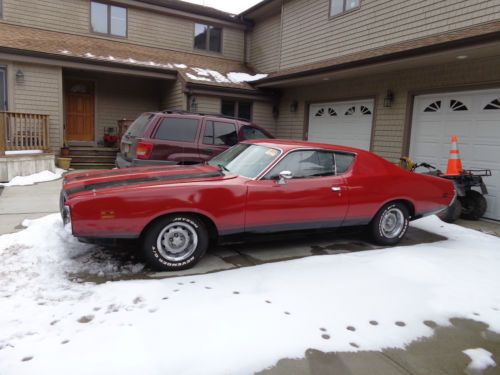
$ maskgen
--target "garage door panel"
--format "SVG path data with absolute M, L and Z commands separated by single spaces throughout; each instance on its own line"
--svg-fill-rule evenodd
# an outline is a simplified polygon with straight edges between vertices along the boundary
M 446 169 L 449 150 L 451 146 L 450 140 L 452 135 L 457 135 L 462 162 L 465 169 L 491 169 L 493 176 L 484 178 L 489 192 L 486 197 L 488 204 L 488 209 L 485 216 L 493 219 L 500 220 L 500 204 L 499 200 L 500 190 L 500 89 L 478 91 L 438 94 L 418 96 L 415 98 L 411 139 L 410 146 L 410 155 L 415 161 L 420 162 L 426 161 L 436 165 L 442 170 Z
M 319 103 L 310 105 L 309 118 L 308 140 L 318 142 L 337 144 L 342 145 L 365 149 L 369 149 L 370 147 L 373 113 L 373 100 L 362 100 L 360 101 Z

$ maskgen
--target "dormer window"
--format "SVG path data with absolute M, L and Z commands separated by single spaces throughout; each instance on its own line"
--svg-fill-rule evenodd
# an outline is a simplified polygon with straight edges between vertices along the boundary
M 125 37 L 127 36 L 127 10 L 126 8 L 99 2 L 91 1 L 91 31 L 96 33 L 107 34 L 112 36 Z
M 361 0 L 329 0 L 331 1 L 330 6 L 330 16 L 336 16 L 356 9 L 360 7 Z
M 222 28 L 209 25 L 195 23 L 194 42 L 194 49 L 206 50 L 219 53 L 222 51 Z

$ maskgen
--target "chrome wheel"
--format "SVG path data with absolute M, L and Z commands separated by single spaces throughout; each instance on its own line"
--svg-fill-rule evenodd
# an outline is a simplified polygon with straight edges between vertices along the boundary
M 198 236 L 195 228 L 187 222 L 173 222 L 165 227 L 158 236 L 157 241 L 157 248 L 162 257 L 169 261 L 178 262 L 186 260 L 193 255 L 198 245 Z
M 398 208 L 395 207 L 385 211 L 381 219 L 381 223 L 380 227 L 382 232 L 385 237 L 390 239 L 398 237 L 401 233 L 405 226 L 405 216 L 403 212 Z

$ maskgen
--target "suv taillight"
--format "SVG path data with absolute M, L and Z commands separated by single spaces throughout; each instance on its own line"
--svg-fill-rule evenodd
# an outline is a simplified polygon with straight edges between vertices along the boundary
M 151 155 L 153 148 L 154 144 L 142 141 L 137 142 L 136 153 L 136 157 L 139 159 L 143 159 L 148 160 Z

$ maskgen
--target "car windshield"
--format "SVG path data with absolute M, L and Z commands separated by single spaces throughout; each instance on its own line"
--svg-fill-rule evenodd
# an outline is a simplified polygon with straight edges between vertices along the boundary
M 241 143 L 231 148 L 209 161 L 209 165 L 217 167 L 223 170 L 249 178 L 255 178 L 280 155 L 281 151 L 276 149 L 254 144 Z

